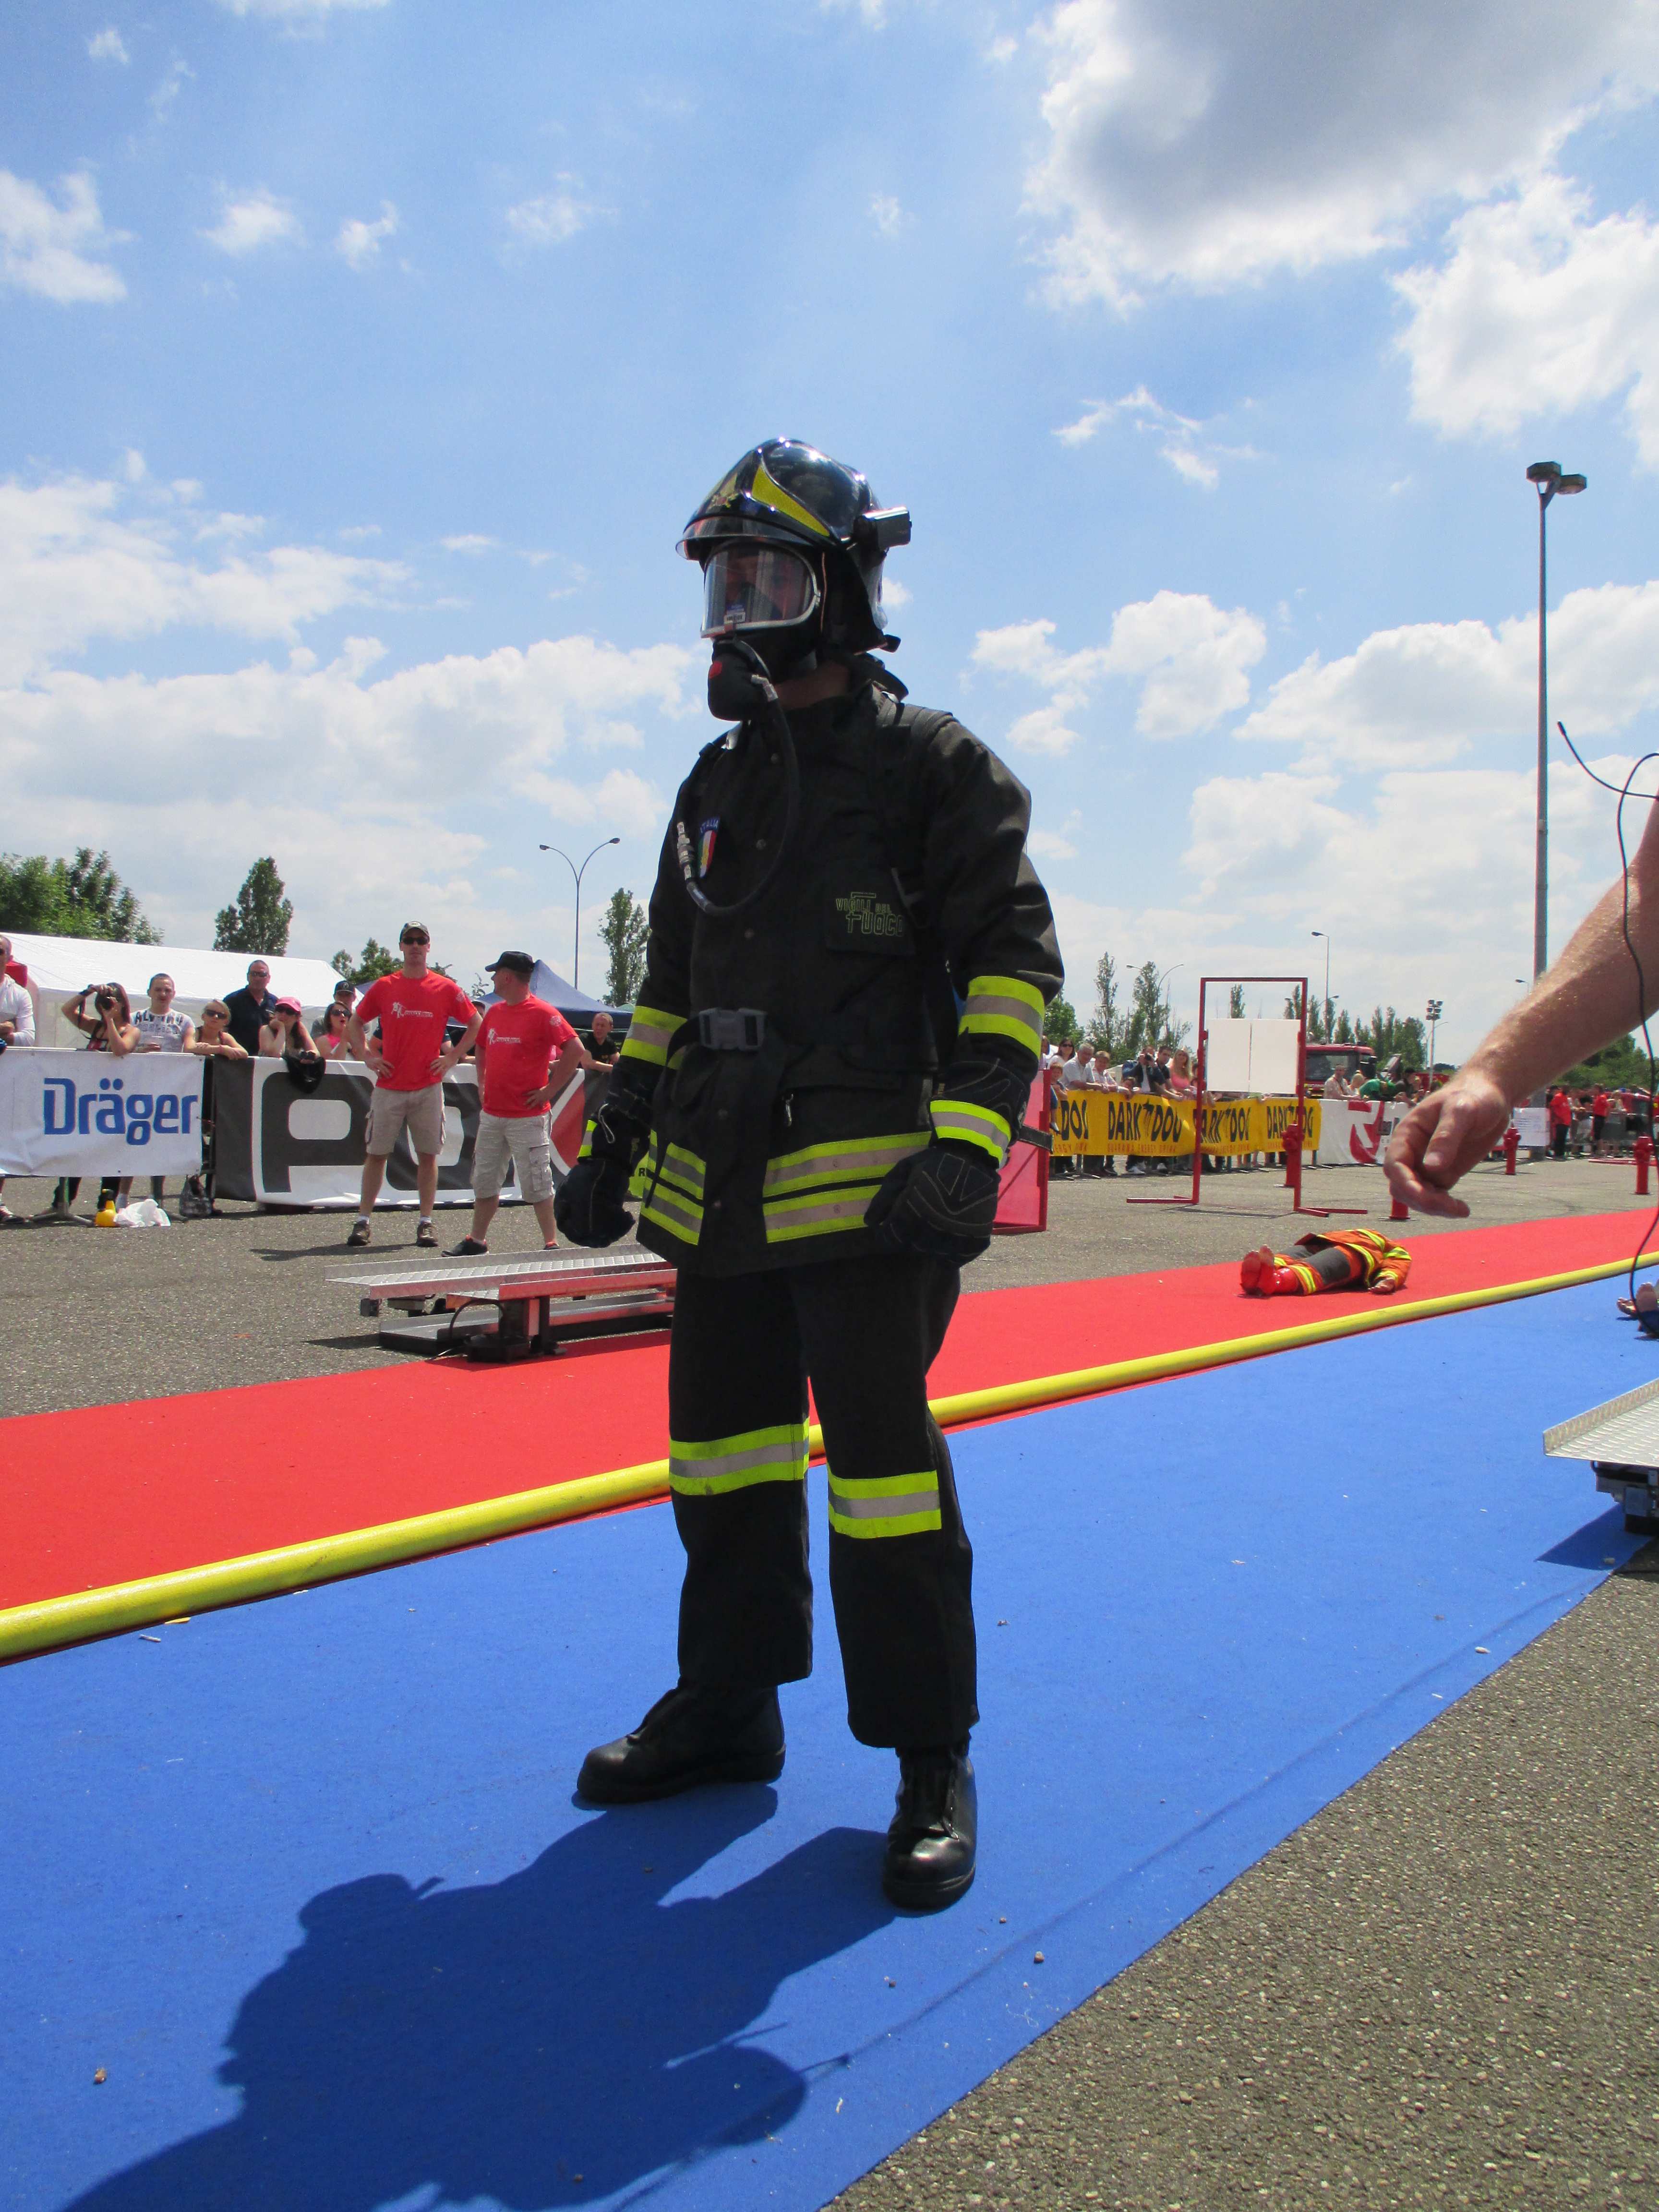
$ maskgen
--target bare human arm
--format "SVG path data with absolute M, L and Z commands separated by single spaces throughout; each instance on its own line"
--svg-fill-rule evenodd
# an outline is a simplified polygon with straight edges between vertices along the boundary
M 377 1077 L 386 1062 L 384 1052 L 378 1044 L 372 1056 L 369 1050 L 369 1042 L 357 1014 L 355 1011 L 348 1018 L 347 1033 L 349 1042 L 351 1057 L 362 1064 Z
M 1466 1217 L 1469 1206 L 1451 1194 L 1453 1185 L 1492 1150 L 1507 1124 L 1512 1106 L 1589 1054 L 1619 1036 L 1659 1006 L 1659 805 L 1655 805 L 1627 871 L 1629 935 L 1643 971 L 1644 993 L 1638 1003 L 1637 975 L 1621 928 L 1626 884 L 1615 881 L 1573 934 L 1557 963 L 1535 984 L 1527 998 L 1502 1019 L 1442 1090 L 1420 1101 L 1401 1123 L 1388 1149 L 1385 1164 L 1391 1193 L 1420 1212 L 1447 1216 Z
M 579 1072 L 584 1072 L 594 1065 L 579 1036 L 573 1036 L 551 1065 L 547 1082 L 542 1089 L 526 1093 L 526 1103 L 533 1106 L 551 1105 L 562 1092 L 571 1076 Z
M 479 1032 L 483 1018 L 482 1012 L 475 1008 L 469 1024 L 461 1036 L 452 1048 L 444 1048 L 432 1062 L 432 1072 L 441 1080 L 472 1049 Z M 482 1078 L 480 1078 L 480 1097 L 482 1097 Z

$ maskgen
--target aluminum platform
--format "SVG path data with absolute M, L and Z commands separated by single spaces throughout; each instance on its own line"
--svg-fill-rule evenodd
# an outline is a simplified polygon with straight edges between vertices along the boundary
M 1656 1380 L 1552 1427 L 1544 1432 L 1543 1447 L 1546 1455 L 1589 1462 L 1595 1469 L 1597 1490 L 1620 1500 L 1627 1528 L 1647 1533 L 1659 1532 L 1659 1380 Z
M 334 1276 L 331 1280 L 357 1289 L 361 1313 L 378 1318 L 386 1306 L 410 1318 L 381 1322 L 379 1340 L 390 1348 L 429 1353 L 459 1347 L 474 1358 L 505 1359 L 556 1352 L 562 1340 L 665 1328 L 672 1315 L 676 1268 L 653 1254 L 631 1252 L 434 1261 Z M 430 1319 L 422 1317 L 434 1300 L 440 1309 Z

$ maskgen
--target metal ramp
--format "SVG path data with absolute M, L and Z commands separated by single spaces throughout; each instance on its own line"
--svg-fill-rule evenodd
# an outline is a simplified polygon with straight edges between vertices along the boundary
M 1627 1531 L 1659 1534 L 1659 1380 L 1656 1380 L 1546 1430 L 1542 1444 L 1546 1455 L 1589 1462 L 1595 1470 L 1597 1490 L 1618 1499 L 1623 1507 Z
M 403 1319 L 381 1319 L 378 1338 L 388 1348 L 429 1354 L 459 1348 L 474 1358 L 508 1360 L 556 1353 L 562 1344 L 581 1339 L 665 1329 L 672 1316 L 676 1268 L 652 1253 L 633 1251 L 558 1258 L 550 1255 L 444 1261 L 338 1275 L 329 1279 L 358 1290 L 360 1313 L 378 1319 L 387 1307 Z

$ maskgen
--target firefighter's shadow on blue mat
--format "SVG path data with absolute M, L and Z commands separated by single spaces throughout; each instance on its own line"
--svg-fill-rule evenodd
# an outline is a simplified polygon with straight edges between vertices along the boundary
M 757 1786 L 709 1793 L 586 1820 L 519 1874 L 479 1887 L 413 1886 L 400 1875 L 376 1874 L 319 1893 L 299 1912 L 304 1941 L 240 2005 L 220 2078 L 242 2094 L 240 2114 L 106 2180 L 76 2201 L 84 2212 L 367 2212 L 426 2188 L 438 2204 L 493 2199 L 517 2212 L 594 2200 L 675 2163 L 778 2132 L 805 2097 L 806 2077 L 744 2039 L 785 1978 L 852 1946 L 896 1917 L 879 1891 L 880 1838 L 832 1828 L 719 1897 L 664 1899 L 722 1849 L 772 1817 L 775 1794 Z

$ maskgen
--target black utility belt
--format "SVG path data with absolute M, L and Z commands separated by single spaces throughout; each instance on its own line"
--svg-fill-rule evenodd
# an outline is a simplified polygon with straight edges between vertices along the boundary
M 764 1041 L 767 1018 L 764 1010 L 748 1008 L 730 1009 L 708 1008 L 692 1016 L 689 1025 L 696 1031 L 696 1040 L 705 1049 L 718 1051 L 759 1052 Z

